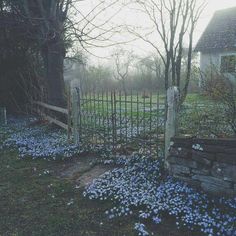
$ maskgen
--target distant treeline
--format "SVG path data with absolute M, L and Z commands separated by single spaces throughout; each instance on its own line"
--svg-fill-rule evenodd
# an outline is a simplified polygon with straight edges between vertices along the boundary
M 93 91 L 116 90 L 121 90 L 125 92 L 130 90 L 139 91 L 154 91 L 165 92 L 164 67 L 161 61 L 154 57 L 149 56 L 151 57 L 137 58 L 133 60 L 127 73 L 123 78 L 117 75 L 117 70 L 116 65 L 111 64 L 109 65 L 90 65 L 87 63 L 77 63 L 73 62 L 70 66 L 66 66 L 65 72 L 65 76 L 68 80 L 75 79 L 79 81 L 80 86 L 83 91 Z M 190 84 L 189 87 L 189 92 L 195 92 L 199 91 L 199 77 L 197 65 L 193 66 Z M 122 70 L 122 66 L 121 64 L 119 70 Z M 185 74 L 185 71 L 181 72 Z

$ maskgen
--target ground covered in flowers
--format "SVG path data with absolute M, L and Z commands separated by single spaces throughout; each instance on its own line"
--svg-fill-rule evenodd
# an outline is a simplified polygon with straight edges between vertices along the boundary
M 138 217 L 138 221 L 133 225 L 139 235 L 156 235 L 156 233 L 149 230 L 147 226 L 151 223 L 159 225 L 169 216 L 174 217 L 177 228 L 186 228 L 193 232 L 201 232 L 205 235 L 233 236 L 236 235 L 236 197 L 228 199 L 224 198 L 213 198 L 207 195 L 202 192 L 198 192 L 183 183 L 174 181 L 171 177 L 164 177 L 161 173 L 161 168 L 160 163 L 156 160 L 149 159 L 137 155 L 133 157 L 125 160 L 117 160 L 120 165 L 123 161 L 123 166 L 115 169 L 106 173 L 100 178 L 94 181 L 83 194 L 91 199 L 104 200 L 110 200 L 116 203 L 115 206 L 105 212 L 110 219 L 123 216 L 134 215 Z
M 83 191 L 72 182 L 64 179 L 59 179 L 57 173 L 63 170 L 64 166 L 73 161 L 73 157 L 79 152 L 78 147 L 68 144 L 65 133 L 45 124 L 38 124 L 34 118 L 22 118 L 18 119 L 10 119 L 8 126 L 0 126 L 0 207 L 1 211 L 0 222 L 0 235 L 110 235 L 152 235 L 161 236 L 165 235 L 184 236 L 190 235 L 198 236 L 205 235 L 236 236 L 236 198 L 213 198 L 195 190 L 180 182 L 176 181 L 162 173 L 162 167 L 158 160 L 145 157 L 137 153 L 129 157 L 107 159 L 107 155 L 103 156 L 108 160 L 102 162 L 108 165 L 113 164 L 116 168 L 107 172 L 97 179 Z M 45 159 L 54 161 L 45 161 Z
M 20 118 L 13 118 L 9 119 L 8 125 L 2 127 L 0 131 L 0 140 L 4 141 L 0 142 L 0 150 L 9 149 L 17 149 L 18 151 L 19 157 L 23 158 L 28 157 L 34 158 L 55 159 L 63 159 L 71 157 L 79 152 L 79 148 L 75 145 L 68 143 L 67 136 L 63 130 L 57 129 L 55 127 L 51 128 L 48 124 L 42 124 L 41 122 L 39 126 L 39 121 L 35 118 L 22 117 Z M 7 136 L 4 138 L 2 137 Z

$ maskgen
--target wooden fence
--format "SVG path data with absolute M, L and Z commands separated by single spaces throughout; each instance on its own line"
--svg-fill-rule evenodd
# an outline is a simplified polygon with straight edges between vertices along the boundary
M 68 104 L 67 108 L 62 108 L 38 101 L 34 102 L 37 113 L 49 121 L 59 126 L 67 131 L 69 141 L 73 137 L 74 143 L 87 150 L 88 148 L 124 153 L 137 151 L 154 156 L 163 156 L 164 152 L 165 112 L 164 100 L 160 99 L 159 93 L 141 93 L 135 92 L 123 93 L 120 91 L 92 92 L 82 93 L 79 88 L 72 88 L 68 97 Z M 63 115 L 66 119 L 62 120 L 58 119 Z
M 6 125 L 7 124 L 6 109 L 5 107 L 0 107 L 0 125 Z
M 38 101 L 34 101 L 33 103 L 34 111 L 39 115 L 50 122 L 66 130 L 68 135 L 68 139 L 72 138 L 71 137 L 71 129 L 72 123 L 71 125 L 70 110 L 70 106 L 66 107 L 68 108 L 63 108 L 52 105 L 42 102 Z M 62 121 L 60 120 L 56 114 L 65 115 L 65 120 L 68 122 Z M 51 112 L 55 112 L 54 114 Z
M 146 152 L 163 156 L 164 142 L 165 140 L 165 156 L 167 156 L 170 143 L 170 138 L 174 136 L 176 132 L 176 126 L 178 129 L 177 133 L 193 135 L 204 135 L 204 138 L 210 131 L 210 135 L 225 134 L 229 129 L 228 124 L 222 119 L 218 118 L 217 122 L 211 116 L 210 108 L 213 109 L 213 105 L 199 103 L 195 105 L 191 104 L 184 104 L 177 116 L 176 109 L 178 96 L 176 88 L 168 91 L 168 102 L 167 111 L 165 111 L 164 98 L 157 93 L 142 93 L 132 92 L 122 93 L 121 91 L 89 92 L 84 93 L 78 88 L 71 88 L 68 97 L 68 104 L 67 108 L 63 108 L 37 101 L 34 103 L 37 113 L 49 121 L 61 127 L 67 131 L 69 140 L 73 139 L 74 143 L 79 145 L 82 150 L 85 146 L 114 152 L 131 150 L 136 151 L 144 150 Z M 219 109 L 218 116 L 221 118 L 221 113 Z M 66 118 L 61 120 L 62 115 Z M 166 124 L 165 122 L 166 114 L 167 114 Z

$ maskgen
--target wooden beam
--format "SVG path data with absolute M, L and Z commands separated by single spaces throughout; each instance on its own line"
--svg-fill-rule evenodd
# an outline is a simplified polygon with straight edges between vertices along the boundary
M 63 108 L 55 106 L 41 102 L 37 101 L 32 102 L 38 105 L 54 111 L 55 111 L 68 115 L 69 111 L 68 113 L 68 109 Z
M 80 91 L 75 89 L 77 88 L 73 88 L 71 92 L 72 98 L 72 110 L 73 126 L 73 133 L 74 143 L 77 145 L 79 142 L 79 136 L 78 131 L 79 121 L 78 117 L 79 111 L 79 96 L 78 91 Z
M 63 123 L 63 122 L 60 121 L 45 114 L 41 112 L 41 115 L 47 120 L 52 123 L 53 123 L 66 130 L 68 130 L 68 125 Z

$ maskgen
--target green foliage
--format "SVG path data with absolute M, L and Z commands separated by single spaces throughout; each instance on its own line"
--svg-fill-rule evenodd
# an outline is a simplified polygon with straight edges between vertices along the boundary
M 203 80 L 204 82 L 202 87 L 204 95 L 199 95 L 193 94 L 188 96 L 185 104 L 181 108 L 179 116 L 179 130 L 180 134 L 188 134 L 193 136 L 204 137 L 231 137 L 236 135 L 236 106 L 235 85 L 230 79 L 216 70 L 214 70 L 205 74 Z
M 220 111 L 219 111 L 222 115 L 223 116 L 223 120 L 227 123 L 230 128 L 232 133 L 236 136 L 236 87 L 235 80 L 236 78 L 234 74 L 230 74 L 230 75 L 223 74 L 216 70 L 213 70 L 213 71 L 205 76 L 204 90 L 206 94 L 210 99 L 214 101 L 215 106 L 220 106 Z M 221 122 L 220 119 L 219 122 Z
M 180 112 L 179 117 L 179 133 L 183 135 L 189 135 L 199 137 L 208 137 L 212 138 L 233 136 L 233 133 L 230 127 L 222 110 L 222 106 L 209 101 L 205 103 L 191 103 L 191 105 L 183 105 Z
M 6 106 L 9 112 L 18 111 L 23 109 L 24 104 L 26 104 L 33 95 L 32 87 L 36 88 L 36 91 L 38 91 L 37 77 L 42 73 L 42 63 L 38 57 L 37 50 L 38 49 L 33 38 L 29 36 L 30 28 L 27 23 L 27 22 L 19 20 L 18 11 L 23 11 L 22 1 L 16 1 L 12 0 L 10 1 L 2 1 L 3 7 L 0 11 L 0 19 L 1 23 L 0 32 L 0 42 L 1 46 L 0 51 L 1 55 L 0 60 L 1 69 L 0 80 L 0 106 Z M 37 68 L 37 74 L 35 69 L 35 68 Z

